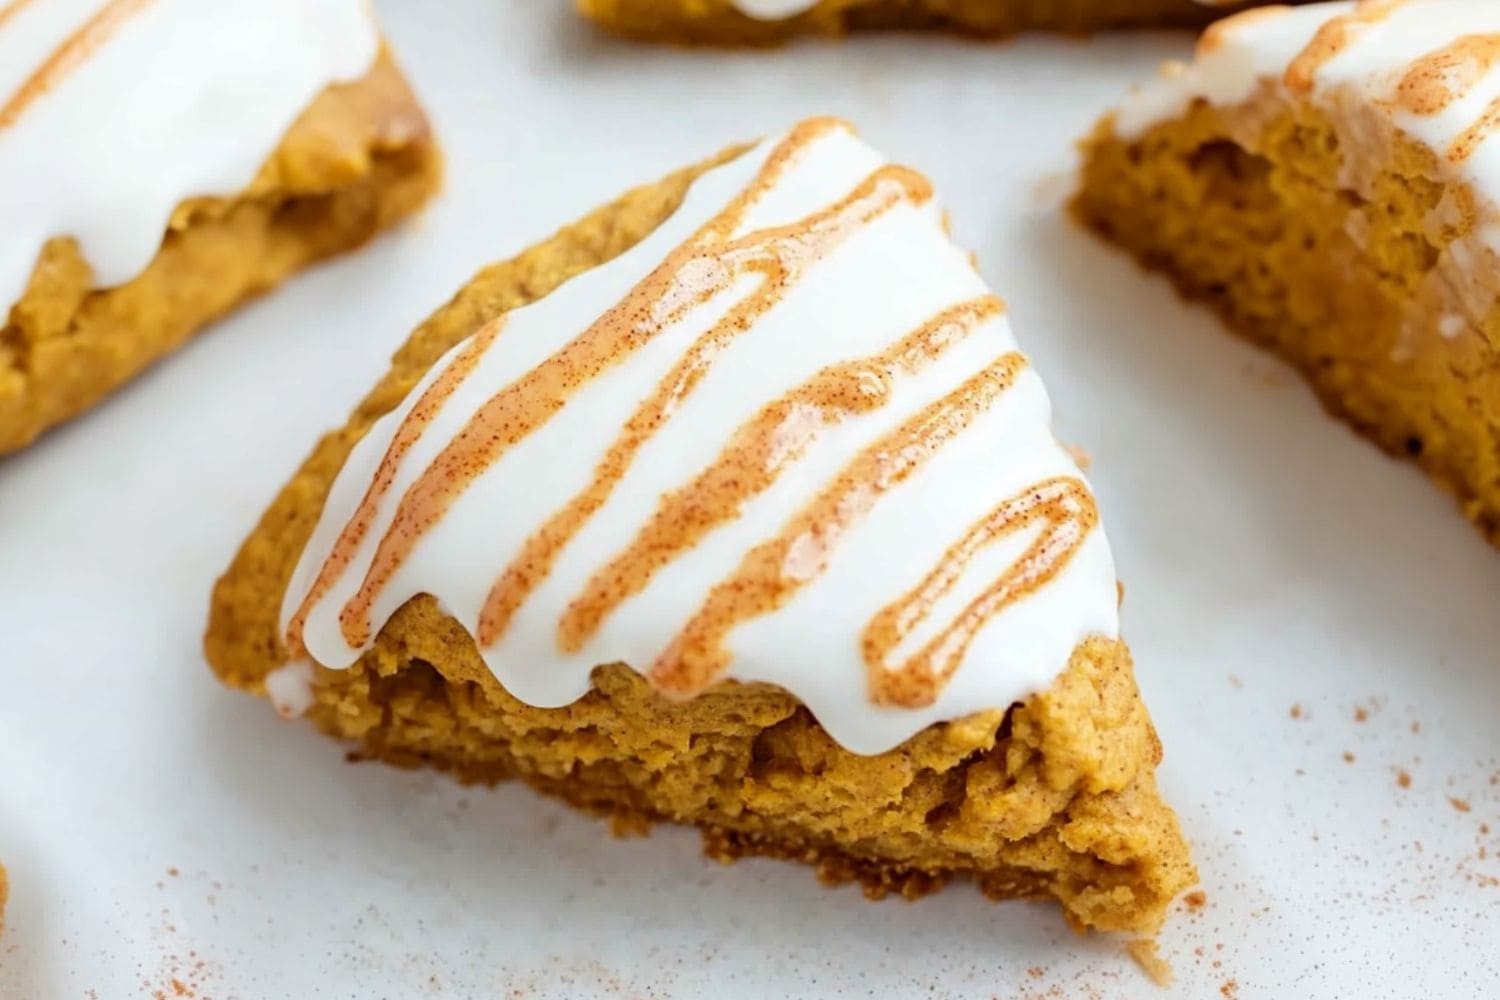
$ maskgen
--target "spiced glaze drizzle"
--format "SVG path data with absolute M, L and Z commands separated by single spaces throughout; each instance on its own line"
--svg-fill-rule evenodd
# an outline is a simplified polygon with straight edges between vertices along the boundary
M 154 0 L 108 0 L 55 48 L 22 83 L 0 108 L 0 130 L 13 125 L 29 107 L 85 62 L 133 16 L 150 4 Z M 31 4 L 35 0 L 13 0 L 0 8 L 0 27 Z
M 638 403 L 580 490 L 550 514 L 498 573 L 479 614 L 475 637 L 482 649 L 502 638 L 518 610 L 550 574 L 566 546 L 604 505 L 646 444 L 668 422 L 735 338 L 755 336 L 756 323 L 833 250 L 898 206 L 922 205 L 932 197 L 926 179 L 904 167 L 881 165 L 840 198 L 790 224 L 741 232 L 747 215 L 817 138 L 844 123 L 818 118 L 795 127 L 769 154 L 747 186 L 577 336 L 539 364 L 487 398 L 406 488 L 353 593 L 338 611 L 339 630 L 351 649 L 371 642 L 375 602 L 421 541 L 472 483 L 603 374 L 619 365 L 696 307 L 738 288 L 740 297 L 685 350 Z M 826 366 L 772 400 L 735 429 L 714 459 L 686 483 L 666 492 L 630 541 L 595 570 L 559 617 L 555 639 L 559 651 L 576 654 L 621 605 L 770 487 L 828 428 L 881 411 L 900 380 L 917 375 L 1005 310 L 1002 301 L 987 293 L 948 306 L 877 353 Z M 851 636 L 868 667 L 870 699 L 881 705 L 931 706 L 983 624 L 1057 575 L 1067 565 L 1099 520 L 1092 497 L 1080 479 L 1063 475 L 1037 483 L 1002 501 L 974 525 L 953 525 L 956 541 L 912 589 L 872 618 L 862 636 Z M 1028 364 L 1021 354 L 1010 351 L 853 454 L 839 473 L 715 585 L 652 664 L 639 664 L 660 691 L 689 698 L 722 677 L 732 658 L 724 640 L 737 625 L 775 610 L 823 573 L 845 533 L 1005 395 Z M 412 445 L 504 331 L 497 321 L 476 334 L 426 388 L 400 422 L 363 497 L 329 549 L 286 627 L 288 644 L 299 655 L 308 614 L 351 568 Z M 976 553 L 999 538 L 1036 526 L 1038 535 L 1017 559 L 920 649 L 896 663 L 892 655 L 954 585 Z

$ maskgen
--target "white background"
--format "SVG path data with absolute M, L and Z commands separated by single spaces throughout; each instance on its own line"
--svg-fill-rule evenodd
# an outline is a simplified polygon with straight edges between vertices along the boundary
M 1056 209 L 1076 138 L 1129 83 L 1190 46 L 1182 35 L 993 45 L 897 36 L 738 54 L 653 49 L 600 39 L 558 3 L 535 0 L 387 0 L 377 5 L 448 149 L 447 191 L 419 222 L 241 312 L 93 412 L 0 466 L 0 841 L 14 888 L 0 949 L 0 996 L 25 999 L 146 997 L 179 984 L 197 998 L 822 996 L 1023 997 L 1478 997 L 1500 993 L 1500 610 L 1500 559 L 1417 472 L 1380 455 L 1322 413 L 1285 368 L 1223 335 L 1213 320 L 1072 227 Z M 1207 904 L 1178 910 L 1161 939 L 1179 985 L 1158 992 L 1108 938 L 1076 938 L 1046 904 L 990 904 L 964 884 L 913 905 L 820 888 L 807 868 L 764 860 L 724 867 L 700 858 L 695 833 L 662 828 L 646 839 L 613 840 L 601 824 L 516 787 L 465 790 L 436 775 L 345 764 L 340 747 L 213 681 L 199 652 L 209 588 L 245 532 L 321 431 L 340 422 L 411 327 L 483 263 L 509 255 L 618 192 L 734 142 L 825 112 L 850 117 L 877 146 L 931 174 L 1054 392 L 1061 436 L 1086 447 L 1127 592 L 1123 620 L 1168 754 L 1160 776 L 1195 846 Z

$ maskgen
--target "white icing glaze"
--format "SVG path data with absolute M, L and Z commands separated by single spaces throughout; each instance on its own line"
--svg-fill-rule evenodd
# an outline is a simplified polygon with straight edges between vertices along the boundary
M 731 0 L 733 7 L 746 16 L 762 20 L 780 20 L 790 18 L 806 12 L 817 6 L 819 0 Z
M 314 668 L 307 659 L 298 659 L 289 662 L 269 672 L 264 680 L 267 696 L 280 717 L 288 719 L 301 717 L 315 702 L 313 683 Z
M 621 603 L 576 653 L 559 648 L 559 619 L 596 571 L 631 542 L 666 493 L 694 480 L 739 429 L 772 400 L 832 364 L 877 354 L 946 309 L 986 294 L 986 286 L 943 229 L 939 207 L 930 201 L 898 204 L 833 247 L 718 356 L 700 382 L 646 442 L 603 506 L 582 527 L 494 644 L 481 649 L 490 668 L 511 693 L 533 706 L 560 707 L 585 694 L 595 665 L 616 662 L 648 668 L 705 600 L 706 594 L 873 443 L 1016 348 L 1000 307 L 919 373 L 896 376 L 886 405 L 833 424 L 765 490 L 658 572 L 643 590 Z M 1052 683 L 1082 638 L 1117 634 L 1117 591 L 1111 552 L 1102 530 L 1094 527 L 1055 577 L 987 621 L 933 704 L 915 708 L 873 704 L 859 637 L 870 617 L 913 589 L 974 522 L 1002 500 L 1049 477 L 1082 477 L 1050 431 L 1050 404 L 1040 378 L 1027 366 L 1003 395 L 909 479 L 892 488 L 837 543 L 826 569 L 777 610 L 742 622 L 728 634 L 728 678 L 776 683 L 799 696 L 836 740 L 859 754 L 886 751 L 931 723 L 1008 705 Z M 750 276 L 718 290 L 613 369 L 606 370 L 478 476 L 421 539 L 371 606 L 375 629 L 414 594 L 429 593 L 475 635 L 490 586 L 533 533 L 584 487 L 629 416 L 694 340 L 760 283 Z M 747 187 L 777 144 L 774 139 L 697 179 L 680 209 L 635 248 L 505 317 L 503 327 L 402 459 L 349 566 L 311 607 L 301 638 L 317 663 L 336 669 L 350 666 L 370 643 L 349 641 L 338 614 L 356 592 L 403 495 L 485 402 L 569 344 Z M 741 221 L 734 235 L 790 224 L 845 197 L 886 161 L 841 125 L 816 134 Z M 473 338 L 439 361 L 396 411 L 379 420 L 351 452 L 285 594 L 282 623 L 290 624 L 410 410 Z M 1028 528 L 981 551 L 911 641 L 922 642 L 1002 573 L 1039 533 Z
M 23 293 L 44 242 L 59 235 L 76 238 L 100 288 L 125 282 L 140 272 L 156 253 L 173 209 L 191 196 L 235 194 L 247 186 L 298 114 L 330 83 L 358 77 L 369 69 L 380 43 L 365 0 L 9 0 L 0 0 L 0 107 L 18 105 L 15 119 L 0 126 L 0 305 L 0 318 Z M 57 50 L 97 16 L 114 22 L 81 59 L 20 108 L 17 95 Z
M 821 0 L 731 0 L 731 5 L 740 13 L 759 20 L 783 20 L 799 15 L 815 8 Z M 1212 7 L 1230 6 L 1242 0 L 1194 0 L 1199 4 Z

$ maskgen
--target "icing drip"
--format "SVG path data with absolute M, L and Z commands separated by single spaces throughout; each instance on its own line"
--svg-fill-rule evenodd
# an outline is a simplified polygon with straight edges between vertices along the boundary
M 1047 396 L 1010 336 L 1003 309 L 947 234 L 925 178 L 884 161 L 839 122 L 818 118 L 697 179 L 680 209 L 639 245 L 458 344 L 354 450 L 340 474 L 283 602 L 288 644 L 330 668 L 348 667 L 373 642 L 375 630 L 414 594 L 430 593 L 474 635 L 484 659 L 511 693 L 536 706 L 564 705 L 585 693 L 595 665 L 631 663 L 665 694 L 688 698 L 721 679 L 774 682 L 800 696 L 836 740 L 858 753 L 882 752 L 933 722 L 1006 706 L 1055 679 L 1080 639 L 1117 631 L 1114 568 L 1082 474 L 1050 435 Z
M 380 42 L 363 0 L 52 0 L 12 0 L 0 7 L 0 206 L 0 318 L 23 295 L 43 244 L 55 237 L 74 237 L 100 288 L 124 283 L 143 270 L 156 253 L 175 207 L 196 196 L 236 194 L 248 186 L 297 115 L 329 84 L 362 76 L 374 60 Z

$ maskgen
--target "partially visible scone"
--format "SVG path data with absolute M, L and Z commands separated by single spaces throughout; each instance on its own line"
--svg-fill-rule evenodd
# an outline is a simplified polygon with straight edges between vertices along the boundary
M 1256 11 L 1216 24 L 1203 38 L 1192 66 L 1176 66 L 1102 122 L 1085 144 L 1085 162 L 1074 211 L 1085 224 L 1217 311 L 1235 332 L 1278 353 L 1301 370 L 1325 403 L 1390 452 L 1413 460 L 1460 500 L 1464 511 L 1493 541 L 1500 542 L 1500 132 L 1500 5 L 1481 0 L 1368 0 Z
M 358 0 L 275 1 L 203 17 L 183 7 L 106 4 L 82 24 L 46 24 L 56 5 L 24 5 L 0 21 L 0 64 L 35 67 L 0 109 L 0 217 L 7 229 L 0 267 L 0 453 L 12 451 L 87 408 L 214 319 L 314 261 L 354 248 L 422 205 L 439 183 L 440 159 L 425 116 Z
M 1077 927 L 1150 932 L 1194 874 L 1183 838 L 1153 779 L 1161 751 L 1118 633 L 1117 582 L 1091 490 L 1051 433 L 1046 392 L 966 253 L 952 244 L 925 178 L 884 160 L 840 122 L 818 119 L 630 193 L 512 260 L 486 268 L 415 332 L 345 427 L 326 436 L 265 514 L 215 589 L 205 650 L 220 678 L 313 721 L 369 758 L 441 767 L 473 781 L 518 778 L 577 805 L 623 818 L 696 823 L 716 856 L 762 853 L 813 862 L 824 877 L 914 896 L 966 875 L 993 897 L 1052 896 Z
M 609 30 L 628 37 L 683 44 L 740 45 L 770 45 L 804 33 L 835 36 L 852 31 L 893 28 L 910 29 L 946 29 L 983 37 L 1002 37 L 1033 29 L 1077 33 L 1116 28 L 1203 24 L 1215 16 L 1265 0 L 997 0 L 575 0 L 581 12 Z

